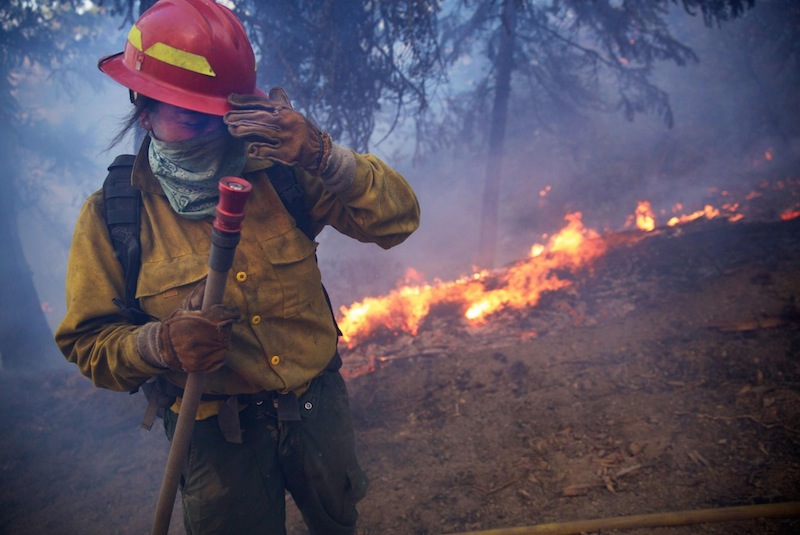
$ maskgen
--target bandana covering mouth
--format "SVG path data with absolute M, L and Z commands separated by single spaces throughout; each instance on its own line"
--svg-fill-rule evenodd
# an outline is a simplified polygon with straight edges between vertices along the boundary
M 245 143 L 228 135 L 226 130 L 217 130 L 188 140 L 177 142 L 166 142 L 155 139 L 152 135 L 148 153 L 151 169 L 161 185 L 173 209 L 180 215 L 189 219 L 200 219 L 206 216 L 213 216 L 219 195 L 218 184 L 219 179 L 225 176 L 239 176 L 243 171 L 246 159 Z

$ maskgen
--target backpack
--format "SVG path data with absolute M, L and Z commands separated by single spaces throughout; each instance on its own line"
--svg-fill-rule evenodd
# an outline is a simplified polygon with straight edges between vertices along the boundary
M 105 216 L 109 232 L 116 255 L 122 266 L 125 276 L 125 290 L 124 301 L 118 298 L 114 298 L 114 303 L 121 309 L 132 323 L 140 325 L 154 319 L 141 309 L 136 294 L 138 276 L 141 265 L 141 251 L 139 231 L 141 203 L 141 194 L 131 184 L 131 176 L 135 155 L 123 154 L 116 157 L 108 169 L 108 174 L 103 184 Z M 313 222 L 303 203 L 303 191 L 290 168 L 280 164 L 275 164 L 266 171 L 273 186 L 290 215 L 295 219 L 297 226 L 309 239 L 314 240 Z M 342 335 L 335 320 L 330 299 L 323 285 L 323 292 L 330 309 L 337 334 Z

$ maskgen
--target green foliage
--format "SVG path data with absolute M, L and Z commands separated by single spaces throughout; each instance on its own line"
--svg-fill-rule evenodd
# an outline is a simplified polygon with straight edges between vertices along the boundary
M 714 24 L 720 25 L 725 21 L 733 19 L 742 16 L 749 9 L 754 8 L 756 0 L 672 0 L 673 3 L 682 5 L 686 12 L 693 16 L 700 12 L 706 25 L 710 26 Z
M 718 23 L 740 15 L 754 4 L 753 0 L 556 0 L 549 1 L 508 0 L 516 12 L 513 58 L 515 100 L 526 102 L 532 119 L 545 128 L 563 114 L 591 110 L 610 111 L 617 110 L 630 120 L 642 112 L 656 115 L 670 128 L 674 121 L 668 95 L 649 80 L 653 69 L 661 61 L 682 65 L 698 60 L 694 52 L 673 36 L 667 21 L 670 4 L 680 5 L 690 14 L 701 13 L 706 24 Z M 447 50 L 446 61 L 450 67 L 468 58 L 476 66 L 472 83 L 465 92 L 451 94 L 445 101 L 442 113 L 424 127 L 434 141 L 430 147 L 437 150 L 444 144 L 453 145 L 466 134 L 473 147 L 486 143 L 484 125 L 489 123 L 494 110 L 489 104 L 494 87 L 500 38 L 508 29 L 502 18 L 503 2 L 488 0 L 462 0 L 442 21 L 442 48 Z
M 76 81 L 84 79 L 76 73 L 96 60 L 85 53 L 98 37 L 97 11 L 84 11 L 80 0 L 60 1 L 55 0 L 33 2 L 26 0 L 11 0 L 0 7 L 0 95 L 0 117 L 6 125 L 19 126 L 25 115 L 20 115 L 14 92 L 20 73 L 23 69 L 28 73 L 37 73 L 42 79 L 57 81 L 65 91 L 70 91 Z
M 100 85 L 101 77 L 86 77 L 83 73 L 95 71 L 97 57 L 92 50 L 105 35 L 102 31 L 108 20 L 99 9 L 86 10 L 82 1 L 32 1 L 13 0 L 0 6 L 0 24 L 3 30 L 0 34 L 0 113 L 4 126 L 0 134 L 4 164 L 0 173 L 0 184 L 8 194 L 10 217 L 18 210 L 27 211 L 34 208 L 41 198 L 52 195 L 52 186 L 68 177 L 83 176 L 91 161 L 83 145 L 75 143 L 74 125 L 57 123 L 52 117 L 59 115 L 58 105 L 50 96 L 58 92 L 77 98 L 77 90 Z M 20 162 L 24 162 L 25 181 L 18 181 Z
M 248 29 L 257 52 L 260 83 L 265 88 L 275 85 L 283 85 L 296 106 L 330 131 L 334 139 L 348 143 L 356 149 L 366 150 L 375 128 L 376 116 L 381 115 L 395 125 L 404 115 L 416 116 L 428 107 L 430 87 L 444 77 L 437 38 L 437 15 L 441 7 L 436 0 L 390 1 L 281 0 L 270 2 L 245 0 L 236 3 L 236 12 Z

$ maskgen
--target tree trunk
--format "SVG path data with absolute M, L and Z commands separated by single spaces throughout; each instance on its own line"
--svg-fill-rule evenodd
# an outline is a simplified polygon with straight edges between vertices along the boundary
M 4 370 L 24 371 L 55 365 L 61 359 L 40 303 L 33 281 L 32 272 L 24 256 L 19 234 L 17 194 L 14 181 L 21 179 L 16 161 L 11 129 L 7 128 L 0 136 L 0 151 L 6 159 L 0 171 L 0 186 L 3 190 L 0 200 L 0 224 L 4 234 L 3 246 L 0 250 L 0 295 L 2 299 L 0 306 L 0 361 Z
M 511 77 L 514 66 L 513 52 L 516 27 L 517 0 L 504 0 L 502 8 L 502 21 L 500 42 L 496 61 L 495 90 L 490 122 L 487 164 L 485 177 L 477 261 L 480 268 L 495 268 L 498 230 L 500 195 L 502 180 L 502 168 L 506 126 L 511 88 Z
M 140 16 L 147 10 L 155 4 L 157 0 L 141 0 L 139 6 L 139 16 Z
M 0 63 L 0 118 L 4 126 L 0 136 L 0 152 L 4 160 L 0 170 L 0 223 L 4 236 L 0 250 L 0 327 L 0 365 L 3 370 L 23 371 L 51 366 L 63 360 L 53 340 L 53 335 L 46 320 L 33 280 L 33 274 L 23 253 L 18 227 L 19 207 L 15 181 L 26 179 L 19 168 L 13 129 L 14 119 L 13 98 L 9 84 L 6 62 Z M 154 4 L 157 0 L 141 0 L 138 5 L 140 15 Z

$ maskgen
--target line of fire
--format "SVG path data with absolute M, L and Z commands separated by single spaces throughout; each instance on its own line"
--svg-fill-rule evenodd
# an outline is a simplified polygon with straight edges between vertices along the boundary
M 800 179 L 790 177 L 782 180 L 760 182 L 758 189 L 740 194 L 715 188 L 708 191 L 708 198 L 718 198 L 718 204 L 707 203 L 695 210 L 680 203 L 655 210 L 649 200 L 639 200 L 633 213 L 625 219 L 622 231 L 600 230 L 585 227 L 580 211 L 564 215 L 564 226 L 552 234 L 541 236 L 542 243 L 532 244 L 528 257 L 497 270 L 480 270 L 452 281 L 425 282 L 421 274 L 413 268 L 408 268 L 406 275 L 397 288 L 386 295 L 369 297 L 339 310 L 338 322 L 343 333 L 344 351 L 354 360 L 361 363 L 346 370 L 350 377 L 373 371 L 377 363 L 391 359 L 386 353 L 387 347 L 403 346 L 419 335 L 432 317 L 445 318 L 451 328 L 457 325 L 473 331 L 507 319 L 503 312 L 533 310 L 545 293 L 568 290 L 573 284 L 577 271 L 591 271 L 593 263 L 611 248 L 629 247 L 642 240 L 665 233 L 679 234 L 690 223 L 715 220 L 731 224 L 774 218 L 780 221 L 787 221 L 800 217 Z M 549 185 L 539 193 L 544 198 L 553 189 Z M 536 332 L 526 332 L 520 336 L 536 336 Z

